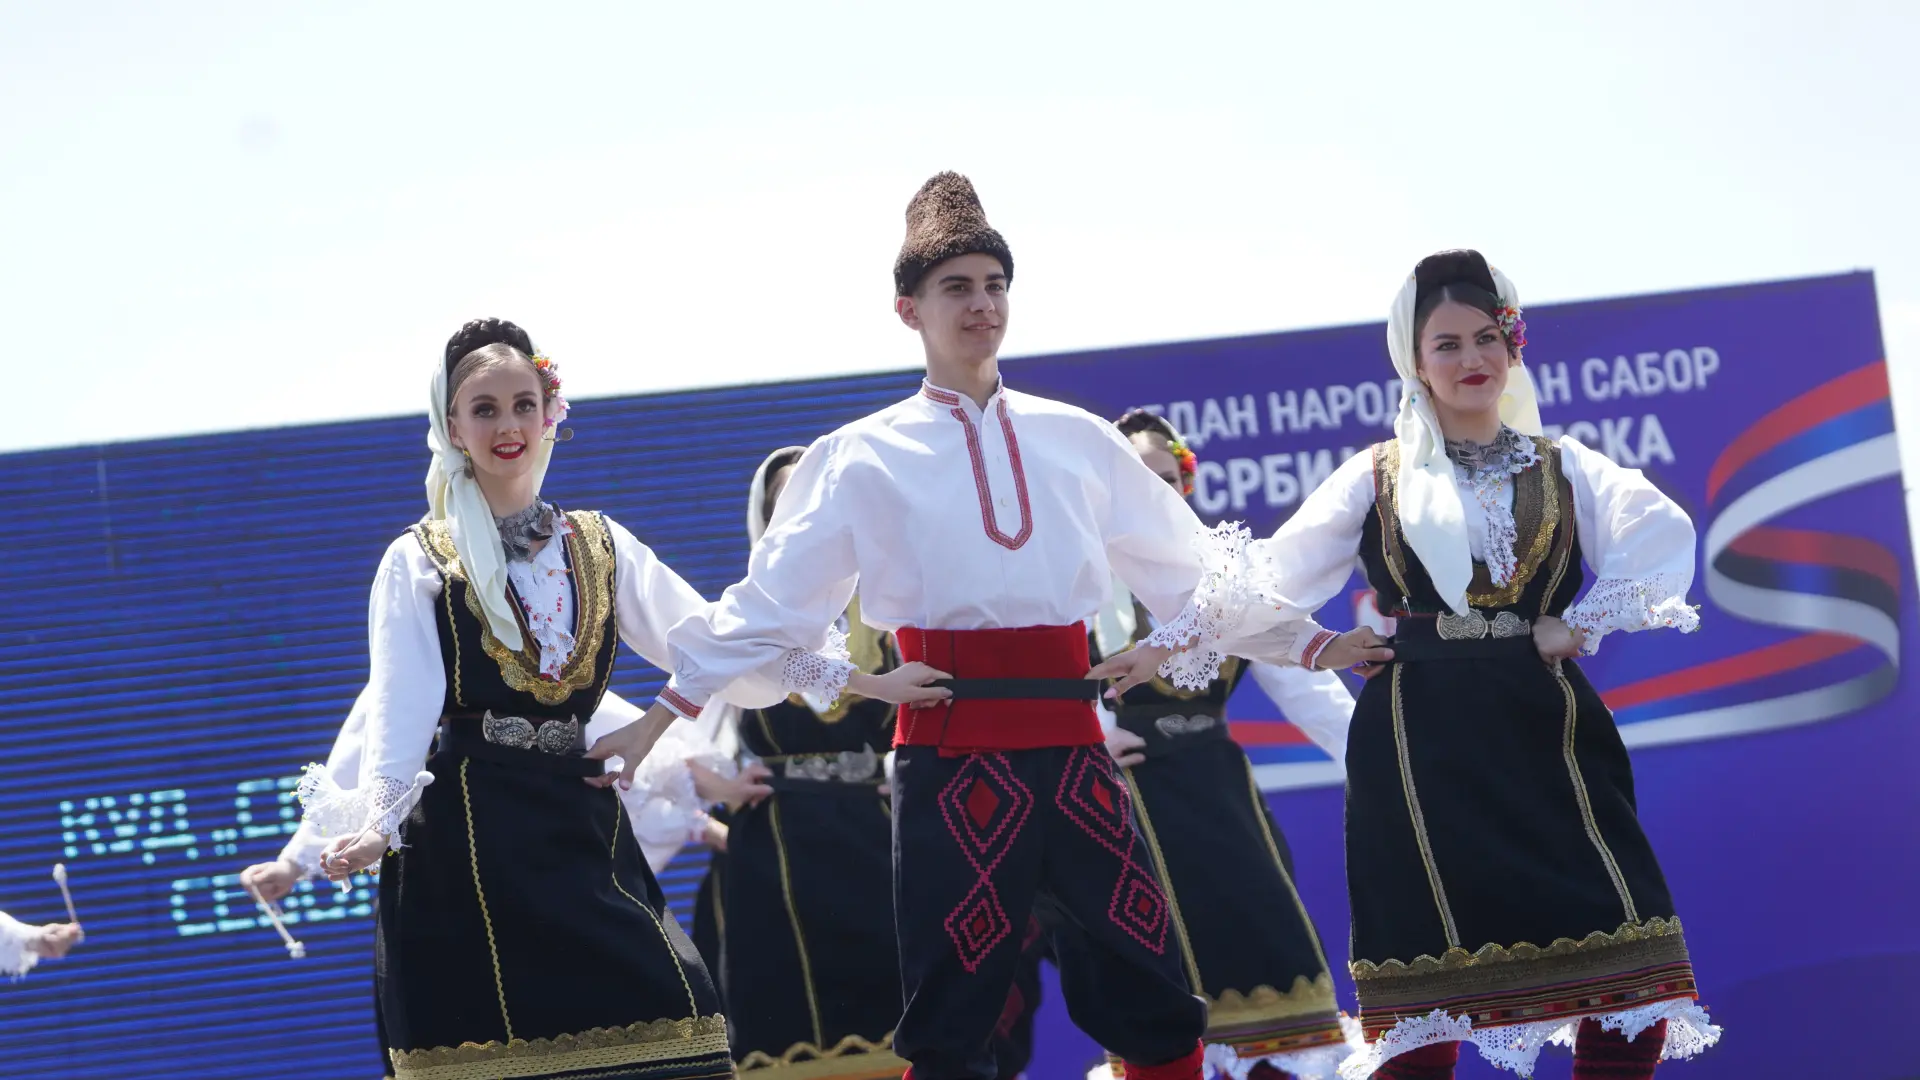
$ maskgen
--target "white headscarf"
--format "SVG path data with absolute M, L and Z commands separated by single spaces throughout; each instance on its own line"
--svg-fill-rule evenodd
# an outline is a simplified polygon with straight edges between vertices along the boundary
M 762 462 L 754 474 L 748 494 L 746 527 L 750 545 L 757 543 L 767 528 L 765 507 L 768 479 L 776 464 L 785 465 L 797 463 L 806 450 L 805 446 L 789 446 L 775 451 Z
M 1410 274 L 1391 307 L 1387 328 L 1389 352 L 1401 382 L 1402 397 L 1394 428 L 1399 441 L 1398 506 L 1401 529 L 1442 600 L 1455 612 L 1464 613 L 1469 606 L 1465 596 L 1473 574 L 1462 501 L 1437 416 L 1417 372 L 1414 328 L 1417 282 Z M 1503 422 L 1525 436 L 1542 434 L 1535 384 L 1523 363 L 1511 370 L 1498 408 Z M 1498 298 L 1506 306 L 1520 309 L 1517 288 L 1498 270 L 1490 267 Z
M 488 628 L 503 645 L 517 652 L 523 644 L 518 622 L 507 594 L 508 579 L 505 553 L 491 509 L 471 472 L 467 457 L 452 444 L 449 431 L 448 366 L 444 360 L 435 364 L 430 388 L 428 445 L 432 458 L 425 483 L 430 519 L 448 519 L 454 544 L 471 589 L 477 590 Z M 533 489 L 537 498 L 552 456 L 554 427 L 549 427 L 533 448 Z

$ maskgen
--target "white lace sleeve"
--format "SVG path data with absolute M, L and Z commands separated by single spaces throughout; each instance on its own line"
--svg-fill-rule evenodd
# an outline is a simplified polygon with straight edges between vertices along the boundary
M 392 849 L 401 846 L 401 825 L 418 801 L 421 790 L 433 780 L 423 767 L 445 702 L 446 684 L 433 608 L 441 589 L 440 576 L 412 533 L 402 535 L 389 548 L 376 577 L 369 605 L 370 680 L 355 711 L 364 710 L 365 729 L 355 769 L 309 764 L 297 792 L 311 830 L 323 838 L 372 834 L 388 837 Z
M 39 956 L 28 946 L 37 930 L 0 911 L 0 975 L 18 978 L 30 970 L 38 963 Z
M 1248 611 L 1232 640 L 1221 643 L 1219 651 L 1257 661 L 1310 668 L 1334 635 L 1314 622 L 1311 615 L 1340 593 L 1353 573 L 1364 523 L 1375 497 L 1371 450 L 1354 454 L 1305 499 L 1293 516 L 1272 536 L 1246 545 Z
M 1686 602 L 1684 594 L 1689 581 L 1682 575 L 1657 573 L 1643 578 L 1601 578 L 1594 583 L 1580 601 L 1566 611 L 1562 617 L 1565 622 L 1587 632 L 1584 654 L 1593 655 L 1603 635 L 1614 631 L 1635 632 L 1640 630 L 1671 627 L 1687 633 L 1699 628 L 1698 608 Z
M 829 630 L 827 643 L 819 653 L 812 653 L 797 649 L 790 650 L 784 655 L 782 685 L 789 693 L 800 693 L 829 707 L 841 697 L 851 677 L 859 669 L 851 662 L 847 635 L 836 627 Z
M 1573 488 L 1576 521 L 1582 552 L 1597 577 L 1585 596 L 1562 615 L 1564 621 L 1588 633 L 1584 653 L 1592 655 L 1606 633 L 1671 627 L 1690 633 L 1699 627 L 1699 612 L 1684 599 L 1694 577 L 1695 531 L 1688 516 L 1637 470 L 1624 469 L 1568 436 L 1561 439 L 1562 466 Z
M 1215 680 L 1225 656 L 1218 643 L 1240 631 L 1256 595 L 1249 587 L 1246 551 L 1251 537 L 1247 530 L 1236 523 L 1225 523 L 1212 529 L 1201 529 L 1191 544 L 1200 568 L 1200 578 L 1190 598 L 1178 614 L 1145 637 L 1143 644 L 1177 650 L 1160 668 L 1161 676 L 1186 689 L 1203 690 Z
M 383 775 L 362 776 L 355 788 L 341 788 L 323 765 L 308 765 L 296 793 L 304 809 L 303 827 L 310 827 L 322 840 L 367 834 L 387 837 L 392 851 L 401 848 L 401 827 L 419 800 L 420 793 L 433 779 L 431 773 L 421 770 L 411 782 Z

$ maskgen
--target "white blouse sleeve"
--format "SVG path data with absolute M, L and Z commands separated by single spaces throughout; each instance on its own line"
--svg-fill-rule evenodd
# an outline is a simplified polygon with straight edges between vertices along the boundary
M 1161 623 L 1142 643 L 1176 650 L 1159 672 L 1179 687 L 1199 691 L 1212 683 L 1228 651 L 1218 645 L 1223 639 L 1263 633 L 1279 636 L 1298 632 L 1298 619 L 1259 602 L 1248 586 L 1247 531 L 1235 522 L 1208 529 L 1179 494 L 1143 464 L 1118 430 L 1102 423 L 1101 451 L 1107 476 L 1107 497 L 1102 509 L 1102 539 L 1114 574 Z
M 695 787 L 689 763 L 695 763 L 728 777 L 738 768 L 694 724 L 676 723 L 670 725 L 637 769 L 633 786 L 619 793 L 651 868 L 657 873 L 687 844 L 701 841 L 709 817 Z M 621 767 L 609 760 L 608 769 Z
M 29 946 L 37 933 L 37 929 L 21 922 L 0 911 L 0 975 L 15 977 L 22 976 L 36 965 L 40 958 Z
M 363 688 L 336 737 L 325 765 L 326 772 L 340 788 L 357 787 L 361 760 L 364 748 L 369 691 Z M 320 835 L 310 821 L 303 819 L 297 830 L 282 849 L 279 858 L 298 867 L 304 876 L 313 877 L 320 875 L 319 857 L 328 842 L 328 837 Z
M 710 607 L 697 592 L 630 532 L 609 518 L 604 519 L 614 544 L 616 563 L 616 615 L 622 640 L 646 661 L 672 672 L 669 633 L 679 623 L 701 620 Z M 760 708 L 777 703 L 793 691 L 827 688 L 835 699 L 852 671 L 850 664 L 842 670 L 799 649 L 781 649 L 754 656 L 760 663 L 729 671 L 727 681 L 696 700 L 670 686 L 660 699 L 683 718 L 696 718 L 709 697 L 722 694 L 733 704 Z M 838 675 L 838 686 L 830 686 L 832 675 Z
M 1311 493 L 1291 518 L 1270 537 L 1251 543 L 1248 551 L 1253 587 L 1261 602 L 1278 610 L 1282 616 L 1298 620 L 1290 633 L 1236 637 L 1229 651 L 1249 659 L 1311 667 L 1320 650 L 1336 635 L 1312 621 L 1311 616 L 1340 592 L 1353 573 L 1365 521 L 1375 499 L 1372 452 L 1369 448 L 1352 456 Z
M 753 548 L 745 578 L 726 589 L 719 600 L 673 626 L 669 638 L 672 678 L 661 699 L 679 712 L 682 704 L 696 709 L 750 672 L 792 662 L 796 667 L 781 678 L 783 685 L 802 683 L 824 701 L 834 699 L 855 669 L 844 661 L 821 663 L 810 657 L 828 648 L 831 630 L 853 597 L 857 583 L 857 559 L 846 501 L 833 498 L 836 485 L 835 444 L 830 436 L 814 443 L 795 466 L 765 534 Z M 757 708 L 773 701 L 739 699 L 735 691 L 726 695 L 738 705 Z
M 1280 709 L 1286 719 L 1308 736 L 1311 741 L 1344 768 L 1344 756 L 1355 700 L 1338 673 L 1330 671 L 1311 671 L 1295 666 L 1280 666 L 1256 662 L 1251 665 L 1251 674 L 1263 691 Z
M 1684 599 L 1694 576 L 1696 546 L 1694 525 L 1682 509 L 1650 483 L 1639 470 L 1624 468 L 1568 436 L 1560 440 L 1562 468 L 1572 484 L 1576 526 L 1583 555 L 1596 577 L 1584 597 L 1563 614 L 1564 621 L 1587 632 L 1585 654 L 1596 653 L 1601 638 L 1609 632 L 1674 627 L 1689 633 L 1699 628 L 1698 610 Z
M 432 777 L 423 768 L 445 704 L 446 680 L 433 608 L 443 587 L 439 573 L 411 531 L 390 544 L 376 576 L 369 605 L 370 679 L 361 699 L 367 713 L 364 745 L 355 785 L 349 789 L 322 766 L 309 766 L 299 790 L 306 821 L 322 838 L 370 833 L 386 836 L 395 850 L 400 846 L 400 827 Z

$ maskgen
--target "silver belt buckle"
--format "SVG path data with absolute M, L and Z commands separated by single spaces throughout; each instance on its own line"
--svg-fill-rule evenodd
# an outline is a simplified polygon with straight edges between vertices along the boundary
M 1444 641 L 1468 641 L 1486 638 L 1505 639 L 1527 636 L 1531 631 L 1530 621 L 1510 611 L 1497 612 L 1489 622 L 1485 614 L 1470 608 L 1464 615 L 1445 610 L 1437 616 L 1437 634 Z
M 834 755 L 793 756 L 783 763 L 782 772 L 786 778 L 811 781 L 857 783 L 871 780 L 880 767 L 880 757 L 869 745 L 858 751 L 844 751 Z
M 495 717 L 490 710 L 482 714 L 482 735 L 488 743 L 524 750 L 534 749 L 554 755 L 567 755 L 576 747 L 580 738 L 580 726 L 576 717 L 565 721 L 549 720 L 537 726 L 525 718 L 516 716 Z
M 1200 733 L 1212 729 L 1218 722 L 1215 718 L 1209 715 L 1200 714 L 1189 717 L 1176 714 L 1171 714 L 1154 719 L 1154 726 L 1162 735 L 1170 738 Z

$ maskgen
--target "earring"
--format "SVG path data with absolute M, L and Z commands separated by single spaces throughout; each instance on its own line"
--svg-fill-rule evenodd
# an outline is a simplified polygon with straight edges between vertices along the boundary
M 466 476 L 471 479 L 474 475 L 474 467 L 472 458 L 470 452 L 462 447 L 461 452 L 466 463 L 464 471 Z

